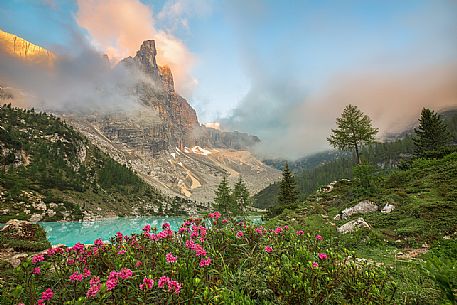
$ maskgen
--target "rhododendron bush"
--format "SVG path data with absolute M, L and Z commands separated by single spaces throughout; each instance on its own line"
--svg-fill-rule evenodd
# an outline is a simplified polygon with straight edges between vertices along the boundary
M 388 279 L 384 270 L 380 267 L 357 263 L 344 252 L 340 254 L 329 246 L 325 238 L 305 226 L 301 228 L 278 227 L 269 229 L 251 224 L 223 218 L 220 213 L 216 212 L 203 219 L 192 219 L 185 222 L 177 232 L 172 231 L 167 223 L 160 230 L 147 225 L 137 234 L 126 236 L 119 232 L 107 244 L 98 239 L 91 245 L 76 244 L 71 247 L 51 248 L 44 253 L 36 255 L 16 269 L 15 277 L 4 290 L 0 300 L 2 304 L 225 304 L 293 304 L 351 303 L 355 304 L 388 303 Z

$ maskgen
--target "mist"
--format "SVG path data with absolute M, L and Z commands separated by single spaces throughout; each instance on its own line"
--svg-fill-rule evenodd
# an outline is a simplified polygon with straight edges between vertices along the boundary
M 237 130 L 257 135 L 262 141 L 254 150 L 261 157 L 294 159 L 331 148 L 326 140 L 345 106 L 349 104 L 356 105 L 372 119 L 373 126 L 379 128 L 378 140 L 382 141 L 387 134 L 401 132 L 415 124 L 424 106 L 437 111 L 457 106 L 457 16 L 449 8 L 457 8 L 456 3 L 442 1 L 406 15 L 390 22 L 388 28 L 384 27 L 371 32 L 358 27 L 357 20 L 342 19 L 339 11 L 349 9 L 345 6 L 325 11 L 325 15 L 310 11 L 310 20 L 297 19 L 297 28 L 272 29 L 269 20 L 284 18 L 283 12 L 271 11 L 259 1 L 250 6 L 238 1 L 227 4 L 231 13 L 233 25 L 238 31 L 240 41 L 238 51 L 244 63 L 244 70 L 250 82 L 250 89 L 229 115 L 218 119 L 223 130 Z M 405 37 L 400 49 L 397 42 L 392 42 L 399 31 Z M 252 41 L 264 36 L 268 37 L 266 41 Z M 259 49 L 258 44 L 268 48 L 268 53 L 264 49 Z
M 113 68 L 104 56 L 91 48 L 80 36 L 77 41 L 78 49 L 58 55 L 51 62 L 47 61 L 38 62 L 28 61 L 0 50 L 0 83 L 4 86 L 12 87 L 15 91 L 14 105 L 26 107 L 34 107 L 40 110 L 62 112 L 70 112 L 84 114 L 97 112 L 105 114 L 116 113 L 121 113 L 134 115 L 143 109 L 142 103 L 134 92 L 134 88 L 138 82 L 147 82 L 152 86 L 156 86 L 149 78 L 139 71 L 132 68 L 128 69 L 122 65 L 118 65 Z M 148 109 L 152 116 L 150 116 L 151 122 L 159 120 L 158 114 L 153 114 L 153 109 Z

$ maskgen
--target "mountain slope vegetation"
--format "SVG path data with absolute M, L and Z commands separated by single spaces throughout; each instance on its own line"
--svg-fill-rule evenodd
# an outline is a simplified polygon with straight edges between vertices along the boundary
M 319 188 L 333 181 L 340 179 L 352 179 L 353 158 L 349 152 L 331 151 L 315 154 L 289 163 L 289 167 L 294 171 L 298 189 L 302 199 L 311 194 Z M 413 129 L 404 132 L 398 137 L 392 141 L 383 143 L 375 143 L 362 148 L 361 157 L 363 161 L 387 170 L 397 167 L 403 160 L 411 158 L 415 151 L 415 147 L 412 138 Z M 277 198 L 279 191 L 279 181 L 272 184 L 254 196 L 254 205 L 259 208 L 268 208 L 277 204 Z M 440 117 L 444 120 L 452 136 L 454 143 L 457 143 L 457 110 L 451 109 L 440 113 Z M 281 170 L 284 165 L 285 160 L 267 160 L 266 163 Z
M 0 201 L 2 208 L 0 212 L 0 223 L 12 218 L 37 221 L 74 220 L 96 216 L 111 216 L 157 214 L 179 210 L 177 202 L 173 203 L 154 188 L 147 184 L 130 169 L 118 163 L 89 142 L 85 137 L 57 117 L 43 113 L 38 113 L 33 110 L 24 110 L 5 105 L 0 108 Z
M 374 171 L 368 184 L 363 185 L 356 176 L 352 181 L 343 179 L 324 191 L 314 192 L 301 202 L 284 207 L 281 213 L 269 220 L 268 225 L 275 226 L 286 223 L 293 226 L 305 225 L 314 228 L 334 244 L 352 251 L 356 257 L 389 267 L 390 272 L 397 284 L 397 298 L 404 304 L 453 304 L 457 296 L 457 217 L 457 192 L 455 188 L 457 184 L 457 153 L 453 152 L 441 158 L 430 159 L 420 158 L 411 161 L 408 166 L 387 172 Z M 350 215 L 342 217 L 344 210 L 365 201 L 378 205 L 379 210 L 367 213 Z M 339 233 L 337 229 L 350 222 L 360 220 L 361 217 L 368 227 L 346 234 Z M 389 213 L 379 212 L 387 203 L 395 208 Z

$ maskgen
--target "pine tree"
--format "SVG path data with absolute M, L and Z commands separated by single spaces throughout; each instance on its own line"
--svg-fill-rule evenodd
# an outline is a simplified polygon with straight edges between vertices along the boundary
M 357 106 L 349 104 L 343 111 L 342 116 L 336 119 L 337 129 L 332 129 L 332 135 L 327 140 L 331 145 L 338 149 L 345 150 L 354 149 L 356 155 L 357 163 L 361 164 L 360 155 L 360 148 L 364 145 L 372 143 L 379 129 L 371 127 L 371 119 L 360 111 Z
M 215 192 L 215 197 L 214 201 L 218 210 L 227 214 L 229 211 L 231 212 L 233 208 L 233 198 L 231 194 L 231 190 L 227 180 L 225 176 L 224 176 L 216 191 Z
M 298 193 L 296 187 L 296 183 L 295 179 L 289 169 L 288 163 L 286 161 L 282 174 L 283 177 L 280 183 L 280 191 L 278 196 L 278 200 L 279 204 L 288 205 L 296 202 L 298 198 Z
M 236 209 L 240 212 L 242 213 L 246 208 L 246 207 L 250 205 L 250 194 L 241 176 L 240 175 L 238 182 L 235 184 L 233 193 L 233 197 L 236 205 Z
M 451 139 L 451 135 L 447 128 L 447 126 L 437 113 L 427 108 L 423 108 L 419 122 L 419 127 L 414 129 L 416 135 L 413 137 L 413 141 L 416 148 L 416 152 L 420 155 L 424 155 L 424 153 L 432 151 L 438 151 L 449 143 Z

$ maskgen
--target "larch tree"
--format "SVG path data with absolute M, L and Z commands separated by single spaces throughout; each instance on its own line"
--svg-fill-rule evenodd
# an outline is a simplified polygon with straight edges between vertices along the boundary
M 363 145 L 366 145 L 374 142 L 378 129 L 372 127 L 371 119 L 355 106 L 350 104 L 345 107 L 341 116 L 342 117 L 336 118 L 337 128 L 332 130 L 332 135 L 326 139 L 333 147 L 342 150 L 352 150 L 356 153 L 357 164 L 361 164 L 360 154 L 360 150 Z

